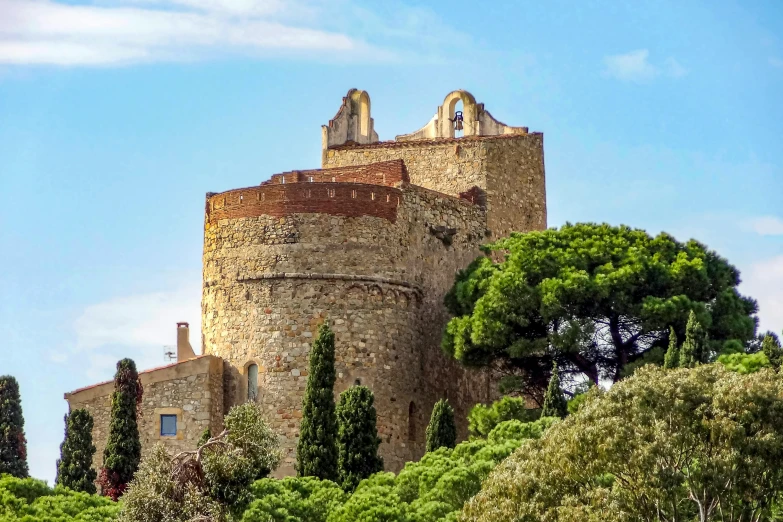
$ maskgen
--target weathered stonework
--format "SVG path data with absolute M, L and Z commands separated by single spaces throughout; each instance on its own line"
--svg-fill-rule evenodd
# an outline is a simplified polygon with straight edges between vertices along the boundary
M 542 134 L 498 122 L 468 92 L 450 92 L 432 120 L 420 130 L 388 142 L 378 142 L 367 93 L 353 89 L 347 94 L 335 118 L 322 128 L 323 148 L 322 169 L 293 171 L 275 175 L 256 186 L 208 194 L 205 207 L 202 312 L 202 347 L 206 355 L 140 374 L 145 391 L 140 424 L 144 453 L 159 439 L 173 452 L 193 448 L 205 427 L 219 432 L 225 411 L 250 399 L 263 407 L 273 428 L 281 435 L 285 455 L 277 476 L 293 474 L 310 347 L 320 324 L 328 320 L 336 335 L 337 395 L 356 382 L 370 387 L 374 391 L 385 469 L 395 471 L 424 453 L 425 428 L 435 401 L 446 397 L 455 408 L 459 438 L 467 437 L 466 414 L 474 404 L 493 400 L 497 389 L 487 373 L 463 368 L 440 352 L 441 335 L 449 316 L 442 302 L 457 273 L 480 255 L 480 245 L 513 232 L 546 228 L 546 199 Z M 100 465 L 108 431 L 112 382 L 65 394 L 71 408 L 86 407 L 95 417 L 96 469 Z M 178 436 L 160 438 L 160 415 L 177 415 Z M 178 354 L 182 360 L 193 353 L 187 340 L 187 323 L 178 323 Z M 465 137 L 453 138 L 455 121 L 463 122 Z M 459 101 L 463 101 L 463 121 L 455 113 Z
M 484 372 L 465 370 L 442 354 L 439 341 L 448 318 L 442 299 L 453 283 L 455 274 L 480 255 L 479 245 L 513 230 L 544 229 L 546 217 L 542 136 L 520 128 L 504 135 L 380 142 L 365 137 L 360 144 L 346 137 L 341 143 L 333 121 L 323 155 L 323 171 L 297 171 L 276 176 L 259 186 L 208 195 L 205 218 L 202 326 L 204 351 L 225 359 L 226 407 L 252 398 L 263 405 L 273 426 L 283 435 L 286 453 L 279 474 L 292 474 L 311 344 L 319 325 L 327 319 L 336 333 L 337 394 L 357 382 L 369 386 L 375 394 L 381 450 L 387 469 L 395 471 L 424 453 L 424 431 L 434 402 L 445 396 L 455 407 L 460 438 L 467 436 L 466 415 L 472 405 L 490 400 L 496 389 Z M 248 390 L 248 367 L 258 365 L 258 390 Z M 358 112 L 356 118 L 369 118 L 369 113 Z
M 223 362 L 218 358 L 207 355 L 159 368 L 138 373 L 144 390 L 142 407 L 138 425 L 144 456 L 159 441 L 172 453 L 193 449 L 204 430 L 209 427 L 215 434 L 222 430 L 223 406 Z M 111 405 L 114 383 L 110 381 L 64 394 L 71 411 L 80 408 L 87 409 L 94 418 L 93 441 L 96 447 L 93 466 L 97 471 L 102 466 L 104 449 L 107 441 L 110 421 Z M 177 435 L 173 437 L 161 437 L 160 417 L 163 413 L 177 415 Z

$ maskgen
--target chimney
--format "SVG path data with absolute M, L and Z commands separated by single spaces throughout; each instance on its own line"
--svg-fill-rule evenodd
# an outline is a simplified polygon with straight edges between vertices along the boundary
M 177 361 L 180 362 L 196 357 L 192 347 L 189 341 L 189 323 L 185 322 L 177 322 Z

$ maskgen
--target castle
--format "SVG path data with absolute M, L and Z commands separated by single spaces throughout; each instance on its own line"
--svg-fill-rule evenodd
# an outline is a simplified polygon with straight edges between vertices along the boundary
M 351 89 L 333 119 L 322 128 L 322 168 L 281 173 L 256 186 L 207 194 L 204 227 L 202 330 L 203 355 L 196 356 L 189 344 L 188 323 L 178 323 L 177 363 L 140 373 L 144 391 L 140 427 L 144 450 L 159 440 L 173 451 L 192 448 L 205 428 L 219 432 L 224 414 L 232 405 L 254 400 L 262 406 L 272 427 L 281 435 L 285 455 L 277 476 L 293 474 L 302 400 L 307 378 L 309 348 L 320 324 L 328 320 L 336 336 L 337 395 L 353 384 L 367 385 L 374 393 L 385 469 L 395 471 L 424 453 L 425 430 L 434 402 L 445 397 L 454 406 L 460 439 L 467 436 L 466 414 L 475 403 L 491 401 L 497 388 L 487 372 L 464 369 L 441 353 L 440 338 L 448 316 L 442 302 L 457 272 L 480 255 L 479 245 L 513 232 L 546 229 L 545 179 L 542 134 L 498 122 L 470 93 L 460 90 L 448 94 L 434 116 L 420 131 L 379 142 L 367 92 Z M 108 430 L 112 383 L 107 382 L 65 394 L 70 408 L 86 407 L 94 415 L 95 467 L 100 467 Z

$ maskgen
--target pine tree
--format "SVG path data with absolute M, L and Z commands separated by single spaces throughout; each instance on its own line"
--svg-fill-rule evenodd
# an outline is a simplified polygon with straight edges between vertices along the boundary
M 65 438 L 60 447 L 61 457 L 57 462 L 57 475 L 55 483 L 74 490 L 93 494 L 97 493 L 95 483 L 97 472 L 91 467 L 93 456 L 96 450 L 92 440 L 93 418 L 86 409 L 77 409 L 65 416 Z
M 28 471 L 26 441 L 24 430 L 24 421 L 21 404 L 19 385 L 15 378 L 11 376 L 0 376 L 0 474 L 6 473 L 18 478 L 28 478 Z
M 680 349 L 680 357 L 679 366 L 685 368 L 691 368 L 704 361 L 706 354 L 706 334 L 702 326 L 696 317 L 695 313 L 691 310 L 686 327 L 686 333 L 685 340 Z
M 340 395 L 340 400 L 337 407 L 338 431 L 337 443 L 339 455 L 338 459 L 339 477 L 339 482 L 343 489 L 348 492 L 354 491 L 361 480 L 375 473 L 383 470 L 383 460 L 378 454 L 380 439 L 377 434 L 377 415 L 374 406 L 374 395 L 366 386 L 353 386 Z
M 557 363 L 554 363 L 552 373 L 545 396 L 541 416 L 544 417 L 557 417 L 564 418 L 567 414 L 567 403 L 560 387 L 558 368 Z
M 138 406 L 141 402 L 142 390 L 135 364 L 131 359 L 123 359 L 117 363 L 117 371 L 115 375 L 115 390 L 112 396 L 111 416 L 107 443 L 103 455 L 103 468 L 101 468 L 99 480 L 101 487 L 101 494 L 110 497 L 116 501 L 123 493 L 136 471 L 140 462 L 141 450 L 137 420 Z
M 297 447 L 297 472 L 300 477 L 312 476 L 337 482 L 338 476 L 337 462 L 338 458 L 337 443 L 337 424 L 334 399 L 335 367 L 335 352 L 334 343 L 335 335 L 325 322 L 320 328 L 309 355 L 309 373 L 303 403 L 300 435 Z
M 780 367 L 783 360 L 783 350 L 775 338 L 771 335 L 766 335 L 763 340 L 762 345 L 762 351 L 767 357 L 772 366 L 776 368 Z
M 679 363 L 680 355 L 680 351 L 677 345 L 677 339 L 676 334 L 673 327 L 670 327 L 669 340 L 669 346 L 664 359 L 664 368 L 668 369 L 672 369 L 677 367 Z
M 446 399 L 441 399 L 434 405 L 430 421 L 426 430 L 426 452 L 434 451 L 441 447 L 454 448 L 456 444 L 456 429 L 453 409 Z

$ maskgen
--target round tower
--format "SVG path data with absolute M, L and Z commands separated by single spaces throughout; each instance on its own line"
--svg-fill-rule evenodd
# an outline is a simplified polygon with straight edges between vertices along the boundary
M 423 433 L 408 434 L 410 406 L 421 391 L 415 371 L 420 365 L 416 359 L 419 289 L 408 277 L 404 261 L 407 227 L 398 226 L 397 213 L 402 191 L 394 186 L 404 179 L 404 166 L 401 160 L 353 168 L 295 172 L 277 175 L 263 185 L 207 196 L 203 268 L 203 345 L 206 353 L 219 356 L 226 362 L 226 406 L 254 400 L 263 405 L 274 428 L 284 436 L 285 459 L 280 473 L 291 474 L 308 366 L 308 352 L 320 324 L 327 319 L 336 335 L 337 393 L 356 383 L 370 386 L 375 393 L 379 412 L 379 435 L 385 443 L 381 450 L 390 465 L 412 458 L 412 452 L 423 440 Z

